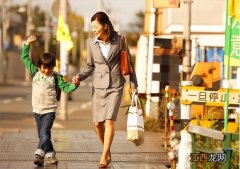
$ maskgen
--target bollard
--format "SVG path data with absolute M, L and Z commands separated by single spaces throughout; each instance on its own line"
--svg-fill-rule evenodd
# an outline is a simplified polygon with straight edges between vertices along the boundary
M 173 102 L 169 102 L 167 105 L 167 107 L 169 110 L 170 125 L 170 132 L 171 134 L 174 130 L 174 120 L 173 111 L 175 108 L 175 104 Z
M 166 106 L 165 109 L 165 113 L 164 118 L 165 120 L 164 125 L 165 123 L 164 127 L 165 137 L 164 148 L 167 149 L 168 132 L 168 119 L 167 115 L 168 117 L 167 113 L 168 115 L 167 107 L 168 106 Z M 165 101 L 166 105 L 168 105 L 167 104 L 169 100 L 170 90 L 171 90 L 170 86 L 167 85 L 165 88 Z
M 167 105 L 168 111 L 169 109 L 170 124 L 170 135 L 173 136 L 174 134 L 174 120 L 173 111 L 175 108 L 175 104 L 173 102 L 169 102 Z M 169 154 L 171 162 L 171 169 L 175 169 L 176 167 L 176 163 L 175 158 L 176 158 L 174 153 L 171 151 L 170 150 Z M 171 142 L 170 144 L 172 149 L 173 149 Z M 170 139 L 172 139 L 171 137 Z
M 183 129 L 186 125 L 187 127 L 187 123 L 190 121 L 191 117 L 191 105 L 187 105 L 181 104 L 181 109 L 180 113 L 181 119 L 181 129 Z M 182 81 L 182 86 L 192 86 L 192 81 Z

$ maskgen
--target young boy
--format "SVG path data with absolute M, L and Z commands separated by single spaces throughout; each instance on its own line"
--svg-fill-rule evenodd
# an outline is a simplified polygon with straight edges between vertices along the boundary
M 48 163 L 55 164 L 59 163 L 55 155 L 56 154 L 51 141 L 51 130 L 55 117 L 57 107 L 56 90 L 55 85 L 58 85 L 59 88 L 65 92 L 69 93 L 77 89 L 80 83 L 77 77 L 73 77 L 72 81 L 73 84 L 65 82 L 60 75 L 53 71 L 56 63 L 55 55 L 51 53 L 43 53 L 38 60 L 38 66 L 33 65 L 29 57 L 30 46 L 36 39 L 35 35 L 31 35 L 23 46 L 22 51 L 21 57 L 22 61 L 27 69 L 33 77 L 32 82 L 32 103 L 33 111 L 35 118 L 35 120 L 37 127 L 39 141 L 35 155 L 34 164 L 39 166 L 43 166 L 44 162 L 44 157 L 46 157 Z M 57 78 L 57 84 L 55 84 L 55 75 Z

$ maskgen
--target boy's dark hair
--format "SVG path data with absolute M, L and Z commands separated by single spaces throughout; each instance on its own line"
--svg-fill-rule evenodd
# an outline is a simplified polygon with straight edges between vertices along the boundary
M 43 65 L 47 67 L 55 67 L 56 63 L 56 56 L 52 53 L 44 53 L 41 55 L 40 56 L 38 60 L 38 66 L 39 68 L 42 64 Z

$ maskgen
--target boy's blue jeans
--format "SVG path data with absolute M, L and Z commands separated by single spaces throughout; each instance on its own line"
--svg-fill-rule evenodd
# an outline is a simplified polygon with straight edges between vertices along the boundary
M 35 119 L 35 120 L 37 127 L 39 141 L 36 152 L 34 153 L 44 157 L 50 157 L 55 156 L 55 151 L 53 147 L 53 145 L 51 139 L 51 129 L 53 125 L 53 123 L 55 119 L 55 112 L 49 112 L 51 113 L 42 114 L 34 113 Z

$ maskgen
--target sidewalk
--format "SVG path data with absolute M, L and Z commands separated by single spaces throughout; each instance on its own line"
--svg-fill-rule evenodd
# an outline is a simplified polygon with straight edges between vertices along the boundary
M 45 163 L 45 168 L 72 169 L 93 169 L 97 168 L 102 149 L 93 130 L 80 131 L 72 130 L 53 130 L 53 140 L 59 162 L 58 166 L 50 166 Z M 112 165 L 108 168 L 121 169 L 166 169 L 164 165 L 168 163 L 165 151 L 161 148 L 160 141 L 154 133 L 146 133 L 145 142 L 142 146 L 138 147 L 127 141 L 126 140 L 126 133 L 121 131 L 117 131 L 111 148 L 112 156 Z M 33 153 L 37 144 L 37 136 L 35 130 L 30 129 L 28 130 L 21 130 L 9 131 L 1 135 L 0 146 L 1 155 L 0 156 L 0 169 L 29 169 L 36 168 L 33 164 L 32 160 L 33 158 Z
M 91 96 L 91 89 L 86 84 L 86 87 L 80 87 L 77 92 L 73 93 L 73 101 L 70 101 L 68 105 L 68 120 L 64 121 L 57 119 L 52 131 L 52 137 L 59 161 L 59 165 L 50 165 L 45 163 L 43 167 L 36 167 L 33 163 L 33 154 L 38 143 L 36 130 L 33 124 L 31 126 L 25 127 L 18 127 L 22 125 L 9 124 L 9 126 L 1 127 L 0 130 L 0 169 L 32 169 L 36 168 L 59 169 L 94 169 L 98 168 L 98 163 L 101 155 L 102 147 L 95 133 L 91 115 L 91 101 L 82 101 L 83 98 L 88 100 Z M 126 132 L 126 123 L 125 108 L 120 110 L 116 124 L 116 133 L 111 147 L 112 161 L 111 165 L 107 168 L 118 169 L 167 169 L 166 165 L 168 165 L 167 152 L 163 147 L 163 133 L 157 132 L 158 133 L 145 132 L 145 140 L 144 144 L 138 147 L 126 140 L 127 133 Z M 28 122 L 33 123 L 33 119 L 29 119 Z M 16 120 L 15 123 L 19 123 Z

